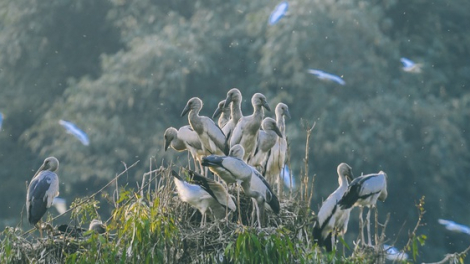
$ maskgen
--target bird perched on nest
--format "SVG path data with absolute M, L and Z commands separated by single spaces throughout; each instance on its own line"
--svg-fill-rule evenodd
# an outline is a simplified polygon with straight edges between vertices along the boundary
M 186 150 L 190 153 L 193 159 L 196 172 L 202 173 L 201 159 L 205 154 L 200 141 L 197 133 L 188 125 L 181 127 L 177 130 L 176 128 L 172 127 L 167 128 L 164 133 L 164 140 L 165 138 L 164 148 L 165 152 L 170 147 L 179 152 Z
M 253 153 L 256 148 L 256 142 L 261 124 L 264 117 L 264 112 L 263 107 L 270 112 L 270 108 L 264 95 L 260 93 L 255 93 L 251 99 L 252 105 L 254 110 L 252 115 L 247 116 L 243 116 L 238 122 L 233 131 L 233 133 L 230 139 L 230 148 L 237 144 L 243 146 L 245 153 L 243 159 L 245 162 Z
M 59 193 L 59 179 L 56 173 L 59 167 L 59 161 L 54 157 L 47 157 L 34 175 L 30 183 L 27 191 L 26 202 L 27 217 L 30 224 L 35 226 L 40 232 L 42 237 L 42 231 L 40 226 L 38 223 L 46 212 L 48 208 L 52 207 L 53 200 Z
M 241 185 L 245 194 L 250 197 L 255 201 L 255 208 L 259 227 L 264 223 L 265 203 L 267 203 L 276 214 L 279 213 L 280 207 L 279 202 L 268 183 L 264 180 L 263 176 L 253 167 L 249 165 L 241 159 L 244 155 L 244 150 L 242 146 L 237 144 L 230 149 L 229 156 L 222 156 L 212 155 L 203 158 L 202 166 L 208 166 L 210 170 L 224 180 L 227 184 L 236 183 Z M 240 205 L 239 190 L 237 187 L 237 197 L 238 205 Z M 239 211 L 239 221 L 241 221 L 240 209 Z
M 220 128 L 215 124 L 213 120 L 208 117 L 204 116 L 200 116 L 199 113 L 203 106 L 203 103 L 201 99 L 197 97 L 192 97 L 194 98 L 189 99 L 184 109 L 181 114 L 181 116 L 186 115 L 189 111 L 188 118 L 189 123 L 193 130 L 197 133 L 202 144 L 202 147 L 206 155 L 216 154 L 220 155 L 224 155 L 228 154 L 229 150 L 228 143 L 224 134 Z
M 283 137 L 282 133 L 278 127 L 275 120 L 269 117 L 263 119 L 261 126 L 262 130 L 259 131 L 255 150 L 251 157 L 249 158 L 248 163 L 252 166 L 256 168 L 262 168 L 266 162 L 267 157 L 268 159 L 268 154 L 271 149 L 276 143 L 278 137 L 282 138 Z
M 276 123 L 277 126 L 281 132 L 282 137 L 277 137 L 276 142 L 269 152 L 268 151 L 268 156 L 264 165 L 264 170 L 263 174 L 270 183 L 273 184 L 277 181 L 277 193 L 280 197 L 282 188 L 282 184 L 279 178 L 285 163 L 287 152 L 287 147 L 286 129 L 285 118 L 291 118 L 291 116 L 287 105 L 281 102 L 282 103 L 278 103 L 275 109 Z
M 230 142 L 230 139 L 234 129 L 240 119 L 243 115 L 241 109 L 242 95 L 238 88 L 232 88 L 227 92 L 227 96 L 223 108 L 227 109 L 228 107 L 230 110 L 230 119 L 222 129 L 222 130 L 225 135 L 227 139 L 227 142 Z
M 191 178 L 190 182 L 186 181 L 182 178 L 174 171 L 171 172 L 174 178 L 174 182 L 176 186 L 178 194 L 181 200 L 188 203 L 199 210 L 202 215 L 201 224 L 202 228 L 206 222 L 206 213 L 208 209 L 211 211 L 215 218 L 220 219 L 226 216 L 227 208 L 232 211 L 236 211 L 236 206 L 231 197 L 223 185 L 215 181 L 198 174 L 193 171 L 188 171 Z
M 323 203 L 317 215 L 317 219 L 313 231 L 313 236 L 319 246 L 324 246 L 327 251 L 332 251 L 336 243 L 336 235 L 340 233 L 343 237 L 346 232 L 351 209 L 341 209 L 338 203 L 346 192 L 348 187 L 348 183 L 353 177 L 352 169 L 347 163 L 342 163 L 338 165 L 337 170 L 339 187 L 332 193 L 328 197 Z
M 100 234 L 106 233 L 106 225 L 104 225 L 102 221 L 97 219 L 93 219 L 90 223 L 89 225 L 89 229 L 87 230 L 92 230 L 97 233 Z
M 377 200 L 385 201 L 387 197 L 387 176 L 385 172 L 381 171 L 379 173 L 364 175 L 353 180 L 350 184 L 346 192 L 339 202 L 341 209 L 344 210 L 351 208 L 354 206 L 360 206 L 360 215 L 359 219 L 361 238 L 363 245 L 365 244 L 363 230 L 363 207 L 365 206 L 370 207 L 366 217 L 368 237 L 368 245 L 372 246 L 371 242 L 370 227 L 370 213 L 371 209 L 376 207 Z
M 217 124 L 221 129 L 229 122 L 231 113 L 231 110 L 229 106 L 225 106 L 225 104 L 226 100 L 224 99 L 218 103 L 218 106 L 212 116 L 212 119 L 215 120 L 215 118 L 219 117 Z

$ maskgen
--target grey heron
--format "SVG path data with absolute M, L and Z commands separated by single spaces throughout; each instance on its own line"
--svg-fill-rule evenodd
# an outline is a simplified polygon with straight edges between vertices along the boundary
M 257 139 L 256 148 L 252 156 L 249 158 L 248 163 L 256 168 L 260 167 L 262 168 L 266 161 L 268 154 L 271 149 L 276 143 L 278 137 L 282 138 L 283 137 L 282 133 L 278 127 L 275 120 L 269 117 L 263 119 L 261 126 L 262 130 L 259 131 Z
M 381 171 L 377 173 L 365 175 L 355 178 L 349 185 L 348 189 L 339 202 L 340 207 L 344 210 L 352 208 L 354 206 L 360 207 L 360 216 L 359 220 L 361 239 L 364 246 L 365 243 L 363 229 L 363 207 L 365 206 L 369 208 L 366 218 L 368 237 L 368 245 L 371 246 L 370 223 L 370 215 L 371 209 L 376 207 L 377 200 L 385 201 L 387 197 L 387 176 L 385 172 Z
M 54 199 L 59 193 L 59 179 L 56 173 L 59 167 L 59 162 L 57 158 L 48 156 L 38 170 L 34 175 L 28 187 L 26 198 L 26 203 L 27 217 L 30 224 L 35 226 L 40 232 L 42 237 L 42 231 L 40 225 L 38 225 L 43 215 L 46 213 L 47 209 L 51 207 Z
M 203 103 L 201 99 L 197 97 L 192 97 L 194 98 L 189 99 L 184 109 L 181 114 L 182 117 L 189 112 L 188 117 L 188 121 L 192 128 L 198 135 L 202 144 L 202 147 L 206 154 L 207 155 L 216 154 L 221 155 L 225 155 L 229 153 L 229 148 L 228 143 L 224 134 L 220 128 L 215 124 L 213 120 L 208 117 L 204 116 L 200 116 L 199 113 L 203 106 Z
M 208 209 L 211 211 L 215 218 L 222 219 L 226 214 L 227 208 L 232 211 L 236 211 L 236 207 L 230 195 L 223 185 L 215 181 L 198 174 L 193 171 L 188 171 L 191 178 L 190 182 L 186 181 L 173 170 L 172 173 L 178 194 L 181 200 L 188 203 L 192 206 L 199 210 L 202 215 L 201 223 L 201 227 L 205 225 L 206 221 L 206 213 Z
M 276 138 L 276 142 L 269 152 L 264 167 L 264 171 L 263 173 L 267 180 L 272 184 L 277 182 L 277 192 L 279 197 L 281 195 L 282 187 L 282 183 L 280 179 L 280 175 L 285 164 L 286 157 L 287 151 L 287 142 L 286 131 L 285 118 L 291 118 L 288 106 L 282 102 L 278 103 L 275 109 L 276 122 L 277 126 L 281 131 L 282 137 Z
M 226 100 L 223 100 L 218 103 L 218 106 L 212 116 L 212 119 L 215 120 L 215 118 L 219 117 L 217 124 L 220 128 L 222 128 L 229 122 L 231 113 L 230 107 L 224 105 Z
M 225 100 L 224 108 L 229 108 L 230 110 L 230 119 L 227 123 L 222 129 L 228 141 L 228 143 L 230 139 L 234 129 L 240 119 L 243 115 L 241 109 L 242 95 L 238 88 L 232 88 L 227 92 L 227 96 Z
M 205 154 L 198 136 L 196 132 L 188 125 L 181 127 L 177 130 L 176 128 L 172 127 L 167 128 L 164 133 L 164 140 L 165 138 L 164 149 L 165 151 L 170 147 L 179 152 L 186 150 L 188 150 L 191 155 L 193 159 L 196 171 L 202 172 L 202 168 L 200 163 L 202 158 Z
M 341 209 L 338 203 L 346 192 L 348 187 L 348 183 L 353 177 L 352 169 L 347 163 L 342 163 L 337 166 L 338 181 L 339 187 L 332 193 L 328 197 L 323 203 L 318 213 L 315 225 L 313 231 L 313 236 L 319 246 L 324 246 L 328 251 L 332 251 L 336 243 L 336 235 L 340 233 L 343 237 L 346 232 L 351 209 Z
M 248 157 L 253 153 L 256 147 L 256 142 L 259 131 L 264 115 L 263 107 L 270 112 L 270 108 L 268 104 L 264 95 L 260 93 L 255 93 L 251 100 L 254 111 L 252 115 L 247 116 L 243 116 L 238 122 L 233 131 L 233 133 L 230 139 L 230 145 L 231 147 L 237 144 L 242 145 L 245 151 L 245 154 L 243 158 L 244 161 L 247 161 Z

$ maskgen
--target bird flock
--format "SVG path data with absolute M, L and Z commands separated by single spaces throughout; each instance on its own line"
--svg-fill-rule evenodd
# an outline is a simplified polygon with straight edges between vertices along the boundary
M 199 210 L 202 215 L 201 226 L 205 225 L 208 210 L 215 219 L 226 217 L 228 213 L 237 211 L 240 207 L 240 187 L 248 198 L 252 198 L 254 211 L 257 220 L 252 222 L 260 228 L 266 224 L 266 209 L 278 215 L 280 211 L 280 205 L 278 197 L 274 192 L 271 186 L 273 182 L 283 182 L 279 178 L 285 163 L 287 144 L 285 133 L 285 117 L 291 117 L 287 105 L 281 102 L 277 105 L 275 111 L 276 119 L 265 117 L 264 110 L 272 111 L 266 98 L 262 93 L 255 93 L 251 99 L 253 110 L 252 115 L 243 115 L 241 107 L 242 95 L 239 89 L 233 88 L 228 91 L 225 99 L 219 102 L 212 118 L 200 114 L 204 104 L 200 98 L 194 97 L 188 100 L 180 116 L 187 115 L 189 124 L 178 129 L 171 127 L 167 128 L 164 134 L 164 147 L 165 151 L 171 148 L 179 152 L 187 150 L 194 160 L 194 171 L 188 169 L 187 173 L 190 177 L 186 180 L 176 172 L 172 173 L 179 197 L 183 200 Z M 237 191 L 236 206 L 227 190 L 233 184 Z M 238 210 L 238 222 L 242 223 L 240 210 Z

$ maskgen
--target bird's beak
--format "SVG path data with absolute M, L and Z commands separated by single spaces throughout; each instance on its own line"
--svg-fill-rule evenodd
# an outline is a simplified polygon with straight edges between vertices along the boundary
M 227 96 L 227 97 L 224 104 L 223 108 L 225 108 L 229 106 L 232 101 L 232 96 Z
M 285 113 L 284 111 L 285 116 L 287 116 L 290 120 L 291 118 L 291 116 L 289 110 L 286 109 Z
M 212 116 L 212 119 L 214 119 L 220 115 L 222 111 L 222 109 L 218 107 L 215 111 Z
M 181 116 L 182 116 L 186 115 L 189 111 L 190 110 L 189 105 L 186 105 L 181 114 Z
M 41 171 L 45 170 L 45 164 L 43 163 L 34 175 L 33 178 L 37 176 Z
M 276 134 L 281 138 L 283 138 L 282 134 L 278 126 L 276 124 L 273 129 Z
M 167 150 L 170 145 L 170 141 L 165 139 L 164 148 L 165 151 L 167 151 Z
M 263 104 L 262 104 L 265 109 L 269 111 L 271 111 L 270 107 L 269 106 L 266 101 L 263 101 Z

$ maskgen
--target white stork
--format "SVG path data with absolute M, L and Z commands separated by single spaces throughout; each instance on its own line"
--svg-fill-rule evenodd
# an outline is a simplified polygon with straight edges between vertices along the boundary
M 365 245 L 363 229 L 363 207 L 365 206 L 369 208 L 366 218 L 368 237 L 368 245 L 371 246 L 370 223 L 370 213 L 371 209 L 376 207 L 377 200 L 385 201 L 387 197 L 387 176 L 385 172 L 381 171 L 379 173 L 360 176 L 351 182 L 346 192 L 339 202 L 341 209 L 345 210 L 356 206 L 360 206 L 360 215 L 359 219 L 361 238 L 363 245 Z
M 313 236 L 319 246 L 324 246 L 328 251 L 332 251 L 336 243 L 336 235 L 340 233 L 343 237 L 346 232 L 351 209 L 341 209 L 338 203 L 346 192 L 348 187 L 348 183 L 353 177 L 352 169 L 347 163 L 342 163 L 337 166 L 338 181 L 339 187 L 332 193 L 328 197 L 323 203 L 317 215 L 317 219 L 313 231 Z
M 236 211 L 236 207 L 231 197 L 223 185 L 215 181 L 198 174 L 192 171 L 188 171 L 191 177 L 191 182 L 188 182 L 183 179 L 174 171 L 171 172 L 174 177 L 174 182 L 176 186 L 178 194 L 181 200 L 188 203 L 199 210 L 202 215 L 201 223 L 201 227 L 205 225 L 206 221 L 206 213 L 209 208 L 215 218 L 220 219 L 226 216 L 227 208 L 232 211 Z
M 228 184 L 236 182 L 241 185 L 246 195 L 252 198 L 255 202 L 255 208 L 259 227 L 264 223 L 265 201 L 275 213 L 278 214 L 280 210 L 280 205 L 278 199 L 272 191 L 269 185 L 255 168 L 249 165 L 240 158 L 244 156 L 244 148 L 238 144 L 232 147 L 230 151 L 230 156 L 220 156 L 212 155 L 203 158 L 202 166 L 208 166 L 210 170 L 221 178 Z M 239 207 L 239 190 L 237 187 L 238 205 Z M 239 210 L 239 221 L 241 221 L 241 216 Z

